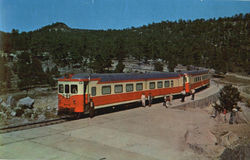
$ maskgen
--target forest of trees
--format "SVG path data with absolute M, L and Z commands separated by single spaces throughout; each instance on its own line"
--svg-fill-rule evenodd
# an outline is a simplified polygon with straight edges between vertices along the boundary
M 192 65 L 213 68 L 220 72 L 238 72 L 250 74 L 250 14 L 241 14 L 231 17 L 204 20 L 198 19 L 193 21 L 189 20 L 180 20 L 176 22 L 164 21 L 160 23 L 154 23 L 136 28 L 133 27 L 121 30 L 90 30 L 72 29 L 62 23 L 55 23 L 34 31 L 19 33 L 18 29 L 13 29 L 11 33 L 0 32 L 1 40 L 0 49 L 7 53 L 15 53 L 15 51 L 28 51 L 35 56 L 39 56 L 45 52 L 49 53 L 55 63 L 59 66 L 65 66 L 73 63 L 86 64 L 86 58 L 90 59 L 89 67 L 93 68 L 97 72 L 105 72 L 104 69 L 111 66 L 111 60 L 116 59 L 120 61 L 119 67 L 123 67 L 122 62 L 125 57 L 131 56 L 146 63 L 150 59 L 156 59 L 161 58 L 166 62 L 171 70 L 179 63 L 185 65 Z M 155 64 L 161 69 L 159 64 Z M 117 68 L 117 72 L 122 69 Z

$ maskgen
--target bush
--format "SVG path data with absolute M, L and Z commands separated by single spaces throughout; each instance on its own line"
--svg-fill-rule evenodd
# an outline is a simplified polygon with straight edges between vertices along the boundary
M 220 112 L 224 110 L 225 108 L 226 110 L 231 112 L 233 108 L 234 105 L 237 105 L 237 102 L 241 100 L 240 95 L 240 93 L 237 88 L 236 88 L 231 85 L 226 85 L 228 86 L 225 86 L 220 90 L 219 97 L 220 104 L 214 104 L 213 107 Z

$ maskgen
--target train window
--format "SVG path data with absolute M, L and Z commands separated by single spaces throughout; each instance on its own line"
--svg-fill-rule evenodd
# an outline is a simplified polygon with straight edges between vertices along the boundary
M 78 92 L 78 86 L 76 85 L 71 85 L 71 93 L 73 94 L 77 94 Z
M 164 82 L 161 81 L 157 82 L 157 88 L 163 88 L 163 83 Z
M 150 82 L 149 85 L 150 90 L 151 89 L 155 89 L 155 82 Z
M 126 84 L 126 92 L 132 92 L 133 90 L 133 84 Z
M 168 88 L 169 86 L 169 81 L 165 81 L 165 88 Z
M 174 83 L 172 79 L 171 81 L 171 87 L 175 86 L 174 85 Z
M 115 85 L 114 92 L 117 93 L 122 93 L 123 91 L 123 85 Z
M 143 83 L 137 83 L 136 86 L 136 91 L 140 91 L 143 90 Z
M 64 88 L 63 84 L 60 84 L 59 87 L 59 93 L 63 93 L 64 89 Z
M 111 94 L 111 86 L 102 86 L 102 93 L 103 95 L 110 94 Z
M 69 85 L 65 85 L 65 93 L 69 93 Z
M 91 94 L 92 96 L 96 96 L 96 87 L 92 87 L 91 90 Z

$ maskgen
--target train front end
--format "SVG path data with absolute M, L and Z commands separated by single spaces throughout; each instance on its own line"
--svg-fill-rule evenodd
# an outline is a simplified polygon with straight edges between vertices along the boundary
M 81 79 L 74 79 L 73 80 L 72 75 L 68 76 L 65 76 L 65 77 L 58 80 L 58 114 L 66 114 L 81 113 L 86 111 L 86 105 L 88 102 L 88 96 L 86 93 L 86 84 L 87 82 Z

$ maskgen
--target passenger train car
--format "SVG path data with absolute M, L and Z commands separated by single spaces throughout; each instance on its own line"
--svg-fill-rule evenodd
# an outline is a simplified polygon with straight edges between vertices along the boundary
M 170 72 L 166 73 L 147 73 L 143 74 L 137 73 L 121 73 L 99 74 L 90 74 L 84 73 L 82 74 L 68 75 L 59 79 L 58 82 L 58 108 L 59 112 L 63 112 L 88 113 L 89 111 L 89 104 L 91 98 L 94 103 L 95 108 L 101 108 L 109 106 L 115 106 L 140 101 L 141 95 L 143 94 L 147 95 L 151 94 L 154 98 L 158 98 L 163 97 L 167 95 L 177 95 L 181 93 L 184 89 L 188 95 L 192 89 L 197 89 L 204 86 L 209 86 L 210 80 L 209 74 L 207 70 L 198 70 L 196 71 L 190 71 L 179 73 Z

